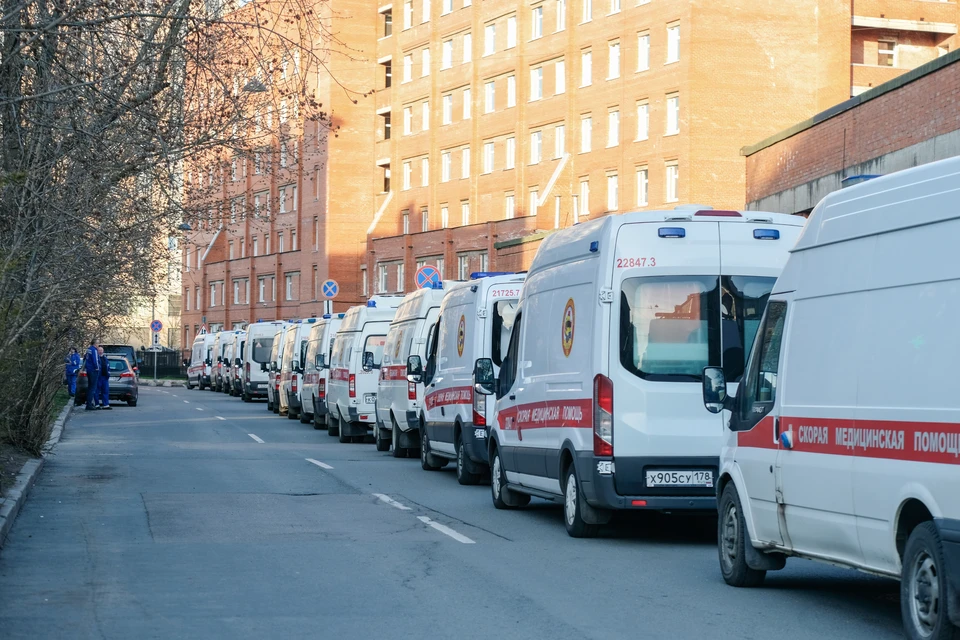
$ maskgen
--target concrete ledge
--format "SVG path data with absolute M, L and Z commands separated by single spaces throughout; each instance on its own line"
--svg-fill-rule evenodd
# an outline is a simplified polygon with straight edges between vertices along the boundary
M 186 387 L 186 380 L 159 380 L 155 381 L 142 379 L 138 381 L 140 386 L 157 387 Z
M 5 541 L 22 506 L 26 500 L 44 465 L 46 458 L 61 438 L 65 424 L 73 407 L 72 398 L 63 409 L 55 421 L 51 433 L 50 437 L 43 447 L 43 454 L 41 458 L 27 461 L 19 473 L 12 489 L 8 492 L 7 497 L 0 502 L 0 549 L 4 545 Z
M 501 249 L 524 244 L 541 240 L 554 232 L 554 230 L 547 230 L 545 231 L 538 231 L 532 234 L 509 240 L 494 243 L 495 249 Z

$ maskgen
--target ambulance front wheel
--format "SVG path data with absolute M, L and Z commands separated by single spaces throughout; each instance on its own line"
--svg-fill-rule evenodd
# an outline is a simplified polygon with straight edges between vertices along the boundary
M 750 568 L 747 563 L 745 545 L 750 544 L 740 501 L 735 485 L 731 482 L 726 485 L 722 494 L 719 507 L 718 534 L 718 547 L 721 572 L 726 584 L 737 587 L 754 587 L 762 584 L 767 571 Z
M 513 491 L 508 488 L 505 472 L 497 446 L 493 445 L 490 458 L 491 478 L 491 493 L 494 506 L 498 509 L 511 509 L 526 506 L 530 501 L 531 496 Z
M 423 470 L 433 471 L 438 470 L 446 466 L 447 460 L 438 457 L 431 453 L 427 431 L 425 427 L 421 427 L 421 445 L 420 452 L 421 466 Z
M 567 532 L 573 538 L 595 538 L 599 531 L 599 525 L 586 522 L 584 518 L 584 510 L 588 508 L 579 485 L 574 465 L 570 464 L 566 472 L 564 483 L 564 521 Z
M 952 640 L 960 637 L 960 631 L 950 623 L 948 612 L 948 583 L 941 540 L 933 523 L 928 521 L 917 526 L 909 536 L 903 556 L 901 583 L 901 611 L 906 636 L 912 640 Z

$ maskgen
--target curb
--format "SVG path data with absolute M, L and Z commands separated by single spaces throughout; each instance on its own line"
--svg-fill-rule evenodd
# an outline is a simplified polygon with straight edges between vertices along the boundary
M 138 385 L 152 387 L 186 387 L 186 382 L 179 380 L 174 381 L 168 380 L 165 381 L 161 380 L 156 381 L 150 380 L 145 380 L 141 379 Z
M 17 476 L 14 486 L 8 493 L 7 497 L 0 502 L 0 549 L 3 546 L 17 516 L 44 465 L 46 458 L 61 438 L 65 424 L 73 407 L 72 398 L 63 409 L 55 421 L 50 437 L 43 447 L 43 454 L 41 458 L 27 461 Z

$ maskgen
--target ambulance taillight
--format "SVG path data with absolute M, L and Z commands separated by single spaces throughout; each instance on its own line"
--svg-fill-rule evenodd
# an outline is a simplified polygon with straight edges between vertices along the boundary
M 408 381 L 408 401 L 416 401 L 417 398 L 416 383 Z
M 291 378 L 291 389 L 292 393 L 298 393 L 298 374 L 294 373 Z
M 473 392 L 473 422 L 474 426 L 486 426 L 486 401 L 487 397 L 484 394 Z
M 349 398 L 356 398 L 356 378 L 355 374 L 349 374 L 348 382 Z
M 601 374 L 597 374 L 594 379 L 593 442 L 594 456 L 613 457 L 613 386 L 611 380 Z
M 318 381 L 318 396 L 321 400 L 325 398 L 325 388 L 326 382 L 323 378 Z

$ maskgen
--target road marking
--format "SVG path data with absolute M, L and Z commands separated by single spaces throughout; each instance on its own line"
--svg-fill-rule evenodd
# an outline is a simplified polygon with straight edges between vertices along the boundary
M 373 495 L 383 502 L 398 509 L 406 511 L 410 511 L 410 508 L 394 500 L 388 496 L 384 494 L 375 493 L 371 495 Z
M 251 434 L 246 434 L 258 443 L 264 443 L 264 441 L 254 434 L 250 433 Z
M 191 403 L 187 400 L 183 400 L 184 403 L 188 404 Z
M 204 409 L 203 408 L 199 408 L 198 406 L 197 410 L 200 411 L 204 411 Z
M 475 544 L 475 541 L 442 524 L 436 522 L 425 516 L 418 516 L 418 520 L 424 523 L 438 531 L 464 544 Z
M 226 418 L 219 416 L 215 416 L 217 419 L 225 421 L 226 419 Z
M 307 458 L 306 461 L 307 461 L 323 469 L 327 470 L 331 470 L 335 467 L 319 461 L 314 459 Z

